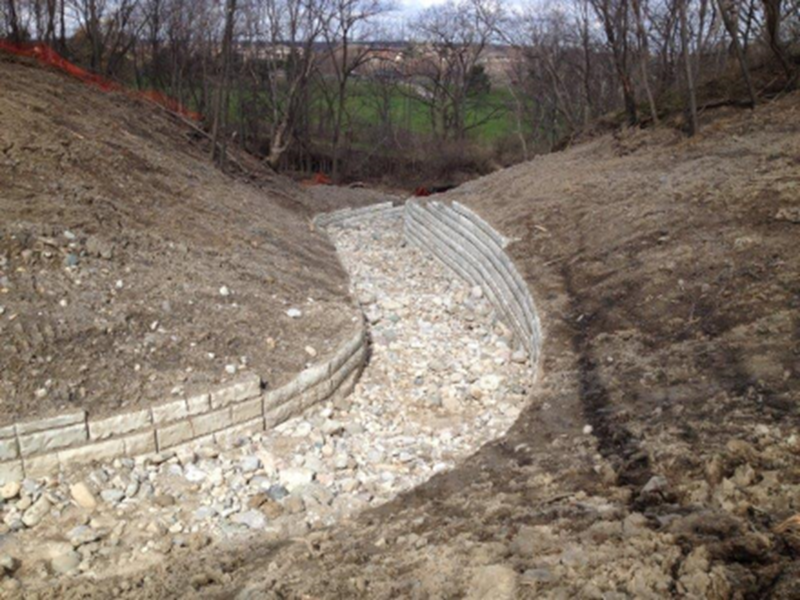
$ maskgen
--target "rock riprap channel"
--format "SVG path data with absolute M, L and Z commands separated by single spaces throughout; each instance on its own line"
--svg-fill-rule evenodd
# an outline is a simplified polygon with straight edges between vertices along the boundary
M 43 479 L 8 484 L 0 490 L 0 576 L 4 577 L 0 591 L 23 591 L 33 580 L 57 576 L 99 577 L 136 571 L 164 562 L 166 555 L 192 552 L 210 545 L 246 544 L 249 537 L 293 538 L 379 505 L 463 460 L 485 443 L 503 434 L 517 418 L 533 380 L 528 355 L 516 347 L 510 330 L 499 319 L 479 288 L 471 288 L 427 253 L 404 241 L 401 215 L 393 210 L 328 228 L 351 279 L 352 293 L 362 306 L 371 330 L 371 360 L 351 395 L 315 406 L 271 431 L 242 438 L 231 448 L 208 446 L 95 465 Z M 307 348 L 312 363 L 315 349 Z

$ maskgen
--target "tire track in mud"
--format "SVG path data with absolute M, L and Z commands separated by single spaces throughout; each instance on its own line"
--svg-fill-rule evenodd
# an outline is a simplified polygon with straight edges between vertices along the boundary
M 571 267 L 567 266 L 561 271 L 569 301 L 573 331 L 572 338 L 573 347 L 578 359 L 580 378 L 580 400 L 585 420 L 592 426 L 593 433 L 598 441 L 598 448 L 602 456 L 610 461 L 617 475 L 619 484 L 635 487 L 642 487 L 653 475 L 648 454 L 642 449 L 640 440 L 623 425 L 615 422 L 608 390 L 603 383 L 598 367 L 600 359 L 594 355 L 591 339 L 593 323 L 602 309 L 591 309 L 576 291 Z

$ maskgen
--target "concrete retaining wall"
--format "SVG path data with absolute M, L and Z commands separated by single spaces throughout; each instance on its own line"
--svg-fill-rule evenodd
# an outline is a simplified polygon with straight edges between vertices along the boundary
M 126 456 L 133 457 L 175 448 L 213 442 L 226 445 L 245 435 L 274 427 L 318 402 L 350 392 L 362 369 L 367 355 L 367 338 L 364 323 L 359 323 L 356 333 L 327 361 L 307 368 L 281 388 L 263 391 L 260 377 L 254 374 L 206 393 L 111 417 L 95 418 L 83 410 L 44 419 L 0 427 L 0 486 L 9 481 L 48 475 L 63 467 Z
M 334 225 L 343 225 L 351 221 L 369 218 L 375 216 L 386 216 L 394 212 L 402 213 L 403 207 L 394 207 L 391 201 L 358 208 L 347 208 L 340 210 L 327 213 L 323 213 L 316 216 L 313 221 L 316 227 L 322 228 Z
M 535 306 L 527 285 L 504 250 L 509 242 L 475 213 L 458 203 L 447 205 L 438 201 L 410 200 L 405 205 L 404 228 L 406 239 L 430 252 L 461 277 L 474 285 L 479 285 L 503 319 L 513 330 L 529 354 L 535 366 L 538 359 L 541 345 L 542 332 Z

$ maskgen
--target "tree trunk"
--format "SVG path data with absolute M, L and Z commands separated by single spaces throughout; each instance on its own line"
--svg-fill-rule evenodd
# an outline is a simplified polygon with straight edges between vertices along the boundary
M 225 26 L 222 47 L 222 77 L 217 91 L 211 139 L 211 158 L 224 172 L 226 157 L 227 120 L 229 93 L 229 80 L 236 7 L 236 0 L 227 0 L 226 5 Z
M 15 4 L 15 0 L 8 0 L 7 3 L 8 7 L 9 21 L 11 32 L 11 40 L 15 43 L 21 43 L 21 30 L 20 32 L 18 17 Z
M 790 85 L 794 83 L 795 77 L 795 73 L 785 56 L 784 52 L 780 45 L 780 28 L 782 12 L 782 0 L 762 0 L 763 2 L 765 17 L 765 29 L 768 43 L 772 52 L 778 60 L 789 81 Z
M 688 101 L 689 125 L 689 133 L 690 137 L 696 135 L 699 130 L 696 96 L 689 43 L 688 27 L 686 10 L 687 0 L 680 0 L 680 30 L 681 40 L 685 69 Z
M 738 28 L 726 6 L 726 0 L 717 0 L 718 7 L 725 27 L 732 39 L 732 44 L 739 63 L 743 78 L 746 84 L 750 102 L 751 108 L 755 108 L 757 101 L 757 97 L 750 75 L 745 55 L 739 39 Z
M 649 62 L 649 46 L 647 40 L 647 34 L 644 27 L 641 11 L 640 0 L 631 0 L 633 5 L 634 14 L 636 19 L 637 35 L 639 39 L 640 53 L 640 66 L 642 79 L 649 105 L 652 118 L 654 125 L 658 125 L 659 121 L 656 104 L 652 92 L 649 79 L 648 60 Z

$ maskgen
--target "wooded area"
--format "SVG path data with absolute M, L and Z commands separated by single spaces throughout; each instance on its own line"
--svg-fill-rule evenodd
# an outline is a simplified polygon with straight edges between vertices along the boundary
M 323 172 L 338 180 L 408 176 L 448 179 L 524 159 L 557 146 L 602 116 L 644 127 L 676 114 L 689 136 L 699 129 L 698 113 L 709 103 L 744 103 L 755 109 L 760 99 L 797 85 L 800 56 L 800 0 L 571 0 L 558 3 L 533 1 L 517 11 L 496 0 L 454 0 L 426 9 L 406 28 L 389 0 L 0 0 L 0 35 L 17 42 L 42 41 L 92 71 L 137 87 L 158 89 L 205 115 L 215 161 L 224 166 L 228 145 L 235 144 L 263 157 L 273 168 L 304 173 Z

